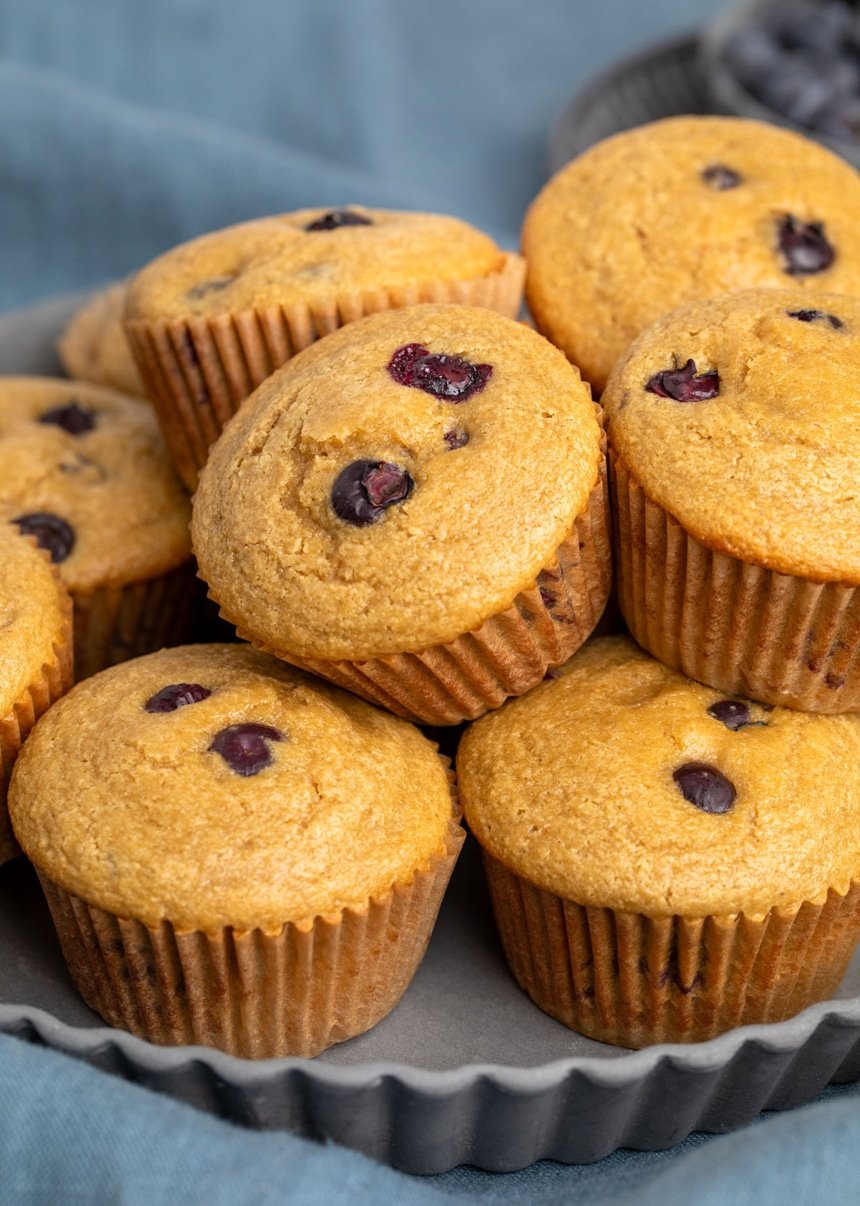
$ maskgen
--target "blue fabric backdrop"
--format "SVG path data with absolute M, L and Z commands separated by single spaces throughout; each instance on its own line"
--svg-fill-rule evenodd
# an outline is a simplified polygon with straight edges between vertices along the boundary
M 359 203 L 422 208 L 458 214 L 514 245 L 524 209 L 545 178 L 545 138 L 550 123 L 592 71 L 647 41 L 695 24 L 716 9 L 716 0 L 604 0 L 599 6 L 579 0 L 298 0 L 0 0 L 0 310 L 124 274 L 182 238 L 243 218 L 305 205 Z
M 605 0 L 598 5 L 572 0 L 322 0 L 27 0 L 0 0 L 0 311 L 120 276 L 183 237 L 250 216 L 306 205 L 375 204 L 452 211 L 514 246 L 524 208 L 544 180 L 546 131 L 572 92 L 616 56 L 711 16 L 717 0 Z M 417 1203 L 456 1200 L 710 1205 L 843 1202 L 856 1200 L 860 1113 L 852 1091 L 721 1139 L 692 1138 L 672 1153 L 621 1153 L 587 1169 L 544 1164 L 504 1178 L 462 1169 L 439 1178 L 409 1179 L 345 1151 L 313 1146 L 288 1136 L 244 1132 L 59 1056 L 0 1036 L 0 1203 L 325 1202 Z

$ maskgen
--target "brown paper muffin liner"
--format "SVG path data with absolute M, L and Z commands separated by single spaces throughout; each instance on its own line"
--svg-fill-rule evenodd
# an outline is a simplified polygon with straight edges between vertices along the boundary
M 365 906 L 284 925 L 279 931 L 223 929 L 216 933 L 177 930 L 166 920 L 157 928 L 111 914 L 72 895 L 39 873 L 64 955 L 76 985 L 87 1004 L 111 1024 L 161 1045 L 200 1044 L 246 1058 L 308 1057 L 371 1028 L 394 1008 L 411 980 L 427 948 L 443 896 L 465 836 L 458 814 L 449 824 L 444 853 L 433 856 L 407 883 L 396 884 L 386 895 L 371 898 Z
M 191 559 L 167 573 L 143 581 L 73 592 L 75 681 L 80 681 L 108 667 L 171 645 L 182 644 L 194 637 L 196 625 L 202 614 L 204 599 L 196 573 L 196 563 Z
M 661 1042 L 693 1042 L 711 1038 L 739 1025 L 786 1020 L 814 1002 L 831 997 L 844 975 L 860 932 L 860 883 L 854 881 L 844 893 L 831 888 L 822 899 L 787 909 L 774 908 L 760 917 L 743 914 L 656 918 L 604 908 L 583 906 L 557 896 L 516 875 L 485 851 L 484 863 L 502 945 L 515 978 L 539 1008 L 578 1032 L 603 1042 L 635 1048 Z
M 37 677 L 16 699 L 8 713 L 0 718 L 0 864 L 20 855 L 20 848 L 13 834 L 6 805 L 7 792 L 13 765 L 25 738 L 41 715 L 69 689 L 73 682 L 72 607 L 71 600 L 65 595 L 63 624 L 52 647 L 51 656 L 42 666 Z
M 611 580 L 611 555 L 605 462 L 601 456 L 598 482 L 591 492 L 585 509 L 575 522 L 573 532 L 558 549 L 553 563 L 540 573 L 532 586 L 518 594 L 510 607 L 485 621 L 481 626 L 445 645 L 361 661 L 309 659 L 258 641 L 221 607 L 221 616 L 236 625 L 238 634 L 261 650 L 326 679 L 402 717 L 422 724 L 449 725 L 476 718 L 499 705 L 508 697 L 523 694 L 542 680 L 550 667 L 563 663 L 581 646 L 597 625 L 608 597 Z
M 506 252 L 501 270 L 485 276 L 458 281 L 434 282 L 350 294 L 311 305 L 274 305 L 261 309 L 163 322 L 127 321 L 124 329 L 147 392 L 155 408 L 180 479 L 191 492 L 196 488 L 198 474 L 206 462 L 209 450 L 232 415 L 258 385 L 298 352 L 325 335 L 368 314 L 417 304 L 449 302 L 492 309 L 514 319 L 520 308 L 526 263 L 517 255 Z
M 667 512 L 649 498 L 613 449 L 609 450 L 619 606 L 634 638 L 660 661 L 711 687 L 768 704 L 825 714 L 860 710 L 860 587 L 834 582 L 821 583 L 772 571 L 710 548 L 693 537 Z

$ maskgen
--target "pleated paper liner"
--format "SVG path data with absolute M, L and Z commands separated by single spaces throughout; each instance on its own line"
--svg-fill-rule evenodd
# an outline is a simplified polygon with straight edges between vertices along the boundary
M 40 716 L 72 686 L 73 647 L 72 642 L 72 604 L 64 590 L 64 616 L 61 630 L 53 643 L 50 655 L 41 667 L 37 678 L 19 695 L 6 715 L 0 717 L 0 864 L 20 854 L 20 849 L 12 831 L 6 804 L 7 791 L 13 765 L 24 740 Z
M 828 890 L 821 899 L 755 916 L 742 914 L 656 918 L 604 908 L 583 906 L 557 896 L 516 875 L 485 851 L 484 863 L 502 945 L 515 978 L 539 1008 L 580 1033 L 603 1042 L 636 1048 L 656 1043 L 704 1041 L 740 1025 L 785 1020 L 814 1002 L 831 997 L 844 975 L 860 932 L 860 883 L 854 881 L 846 891 Z
M 419 651 L 357 661 L 308 658 L 262 643 L 222 607 L 221 615 L 236 626 L 238 634 L 258 648 L 332 682 L 404 718 L 421 724 L 450 725 L 475 718 L 500 705 L 509 696 L 521 695 L 543 679 L 548 669 L 565 661 L 584 643 L 599 621 L 609 593 L 611 578 L 611 556 L 605 463 L 601 457 L 598 480 L 570 536 L 561 545 L 551 566 L 541 572 L 533 585 L 517 595 L 512 605 L 454 641 Z
M 201 616 L 204 602 L 196 574 L 196 563 L 190 559 L 167 573 L 143 581 L 74 592 L 75 680 L 80 681 L 108 667 L 171 645 L 182 644 L 194 637 L 196 624 Z
M 465 835 L 458 820 L 451 819 L 443 853 L 433 856 L 411 879 L 359 908 L 348 908 L 270 932 L 260 929 L 240 931 L 227 927 L 214 934 L 178 930 L 165 920 L 158 928 L 110 914 L 70 894 L 40 873 L 40 879 L 70 972 L 83 999 L 110 1024 L 160 1045 L 201 1044 L 247 1058 L 308 1057 L 371 1028 L 393 1009 L 410 982 L 426 950 L 441 902 Z
M 517 255 L 505 254 L 502 268 L 493 274 L 468 280 L 432 282 L 347 295 L 311 305 L 273 305 L 264 309 L 160 322 L 126 321 L 125 331 L 148 395 L 155 406 L 165 439 L 180 478 L 191 492 L 196 488 L 198 474 L 207 461 L 208 451 L 231 416 L 256 387 L 298 352 L 325 335 L 368 314 L 428 302 L 446 302 L 490 308 L 514 319 L 520 309 L 526 263 Z
M 618 598 L 633 637 L 660 661 L 709 686 L 768 704 L 827 714 L 860 710 L 860 587 L 834 582 L 818 582 L 769 570 L 703 545 L 646 494 L 613 449 L 609 452 Z

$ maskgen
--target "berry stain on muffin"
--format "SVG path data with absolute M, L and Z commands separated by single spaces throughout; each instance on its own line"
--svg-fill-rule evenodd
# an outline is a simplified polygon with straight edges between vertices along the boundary
M 35 512 L 19 516 L 13 520 L 23 534 L 34 537 L 39 547 L 48 550 L 53 563 L 58 563 L 66 560 L 73 550 L 76 539 L 75 532 L 69 523 L 60 517 L 50 512 Z
M 689 358 L 683 367 L 660 371 L 651 376 L 645 387 L 648 392 L 680 402 L 697 402 L 711 399 L 719 395 L 720 385 L 719 373 L 715 370 L 699 374 L 695 360 Z
M 168 713 L 208 698 L 212 694 L 210 689 L 198 683 L 177 683 L 167 685 L 151 696 L 143 705 L 145 710 L 150 713 Z
M 74 399 L 66 403 L 51 408 L 40 415 L 38 421 L 43 424 L 59 426 L 67 433 L 74 436 L 82 435 L 94 430 L 96 423 L 96 412 L 90 408 L 82 407 L 78 401 Z
M 708 166 L 701 171 L 700 175 L 705 184 L 716 191 L 725 191 L 736 187 L 743 183 L 743 178 L 739 172 L 721 163 L 716 163 Z
M 206 279 L 192 286 L 187 290 L 187 295 L 190 299 L 198 300 L 211 294 L 219 292 L 227 287 L 236 280 L 236 274 L 230 274 Z
M 829 241 L 824 230 L 824 223 L 820 221 L 804 222 L 791 214 L 787 214 L 781 219 L 778 232 L 779 249 L 784 259 L 784 270 L 788 275 L 799 276 L 814 275 L 830 268 L 836 257 L 836 250 Z
M 463 447 L 469 443 L 470 437 L 467 431 L 462 428 L 457 427 L 446 430 L 443 439 L 450 450 L 456 450 Z
M 816 309 L 799 309 L 786 312 L 788 316 L 802 322 L 826 325 L 835 330 L 842 330 L 845 325 L 842 319 L 832 314 Z
M 474 364 L 462 357 L 450 354 L 435 354 L 419 343 L 411 343 L 400 348 L 395 352 L 388 366 L 388 370 L 393 379 L 399 384 L 420 389 L 440 399 L 454 403 L 462 403 L 484 389 L 492 374 L 492 364 Z

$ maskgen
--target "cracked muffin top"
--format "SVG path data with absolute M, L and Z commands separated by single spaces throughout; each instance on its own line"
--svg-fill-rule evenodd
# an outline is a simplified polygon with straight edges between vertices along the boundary
M 94 385 L 60 379 L 33 377 L 0 377 L 0 520 L 12 521 L 50 552 L 66 585 L 74 592 L 109 585 L 122 585 L 168 571 L 190 556 L 189 502 L 174 474 L 153 411 L 147 403 Z
M 501 272 L 510 258 L 490 237 L 459 219 L 442 215 L 367 209 L 356 206 L 343 210 L 309 209 L 258 219 L 206 234 L 172 249 L 145 266 L 131 281 L 125 309 L 126 320 L 166 320 L 239 311 L 267 306 L 322 303 L 334 298 L 431 283 L 466 281 Z
M 552 561 L 598 482 L 602 436 L 589 391 L 563 355 L 533 330 L 487 310 L 454 306 L 419 306 L 378 314 L 352 323 L 298 355 L 262 385 L 229 424 L 210 456 L 194 500 L 192 538 L 203 576 L 226 615 L 266 647 L 296 656 L 355 659 L 423 649 L 456 638 L 506 608 Z
M 481 845 L 508 868 L 538 886 L 577 903 L 655 916 L 759 913 L 824 897 L 830 887 L 843 893 L 860 872 L 860 715 L 816 716 L 730 698 L 670 670 L 622 636 L 592 640 L 544 683 L 469 727 L 458 750 L 458 777 L 466 821 Z
M 751 287 L 800 287 L 811 300 L 820 292 L 860 293 L 860 176 L 854 168 L 812 140 L 777 127 L 745 119 L 722 117 L 677 117 L 639 127 L 598 143 L 559 172 L 545 187 L 527 212 L 521 242 L 528 265 L 526 295 L 538 328 L 565 351 L 598 393 L 603 390 L 610 369 L 636 336 L 662 314 L 684 302 Z
M 684 306 L 661 319 L 639 337 L 613 371 L 603 398 L 610 444 L 644 492 L 707 546 L 775 571 L 823 581 L 860 584 L 860 397 L 856 381 L 860 349 L 860 298 L 820 294 L 812 301 L 803 290 L 753 290 Z
M 236 645 L 199 645 L 168 649 L 109 669 L 79 684 L 37 724 L 18 760 L 10 792 L 10 810 L 16 835 L 27 854 L 52 881 L 91 904 L 156 926 L 164 918 L 178 928 L 216 930 L 223 926 L 272 929 L 365 902 L 406 881 L 443 850 L 455 811 L 447 768 L 434 747 L 414 726 L 251 649 Z

